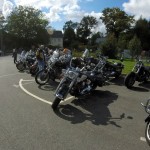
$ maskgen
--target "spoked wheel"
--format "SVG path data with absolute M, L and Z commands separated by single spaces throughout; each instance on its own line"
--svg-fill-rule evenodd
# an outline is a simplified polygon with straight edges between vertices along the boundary
M 35 80 L 37 84 L 41 85 L 45 85 L 49 80 L 49 74 L 48 70 L 42 69 L 44 70 L 42 70 L 38 72 L 37 73 L 35 77 Z
M 146 127 L 145 134 L 146 140 L 149 145 L 150 145 L 150 122 L 148 122 Z
M 133 84 L 134 86 L 135 80 L 135 76 L 136 76 L 134 72 L 132 72 L 128 74 L 125 79 L 125 83 L 124 81 L 126 87 L 130 89 L 131 87 L 132 89 Z
M 20 71 L 24 71 L 25 69 L 25 67 L 23 63 L 21 62 L 20 62 L 16 64 L 17 69 Z

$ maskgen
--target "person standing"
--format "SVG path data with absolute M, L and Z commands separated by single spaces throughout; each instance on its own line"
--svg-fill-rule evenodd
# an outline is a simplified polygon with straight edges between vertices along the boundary
M 43 69 L 44 69 L 45 63 L 45 58 L 43 48 L 44 50 L 44 45 L 40 45 L 36 52 L 36 58 L 38 62 L 39 71 Z
M 13 49 L 13 53 L 14 63 L 18 62 L 17 61 L 17 50 L 15 49 Z

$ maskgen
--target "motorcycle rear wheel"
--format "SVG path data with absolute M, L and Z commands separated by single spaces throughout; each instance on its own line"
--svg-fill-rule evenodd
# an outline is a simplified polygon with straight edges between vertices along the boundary
M 24 71 L 25 69 L 25 67 L 23 63 L 22 62 L 18 62 L 20 63 L 16 64 L 17 69 L 20 71 Z
M 52 104 L 52 106 L 51 106 L 54 111 L 56 110 L 61 100 L 61 98 L 60 100 L 57 96 Z
M 44 68 L 43 70 L 41 70 L 38 72 L 37 73 L 35 77 L 35 80 L 37 84 L 41 85 L 45 85 L 49 80 L 49 75 L 48 70 L 47 72 Z
M 150 122 L 148 122 L 146 126 L 145 133 L 146 140 L 149 146 L 150 146 Z
M 125 78 L 125 81 L 124 82 L 125 86 L 129 89 L 131 89 L 135 82 L 135 76 L 136 76 L 134 72 L 129 73 Z

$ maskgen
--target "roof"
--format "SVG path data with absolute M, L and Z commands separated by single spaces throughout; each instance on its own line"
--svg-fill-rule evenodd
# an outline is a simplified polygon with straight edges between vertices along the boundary
M 50 36 L 53 38 L 63 38 L 63 36 L 62 31 L 53 31 L 53 34 Z

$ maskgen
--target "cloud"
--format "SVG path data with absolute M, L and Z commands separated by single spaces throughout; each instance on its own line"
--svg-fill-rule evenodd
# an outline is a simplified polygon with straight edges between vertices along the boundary
M 92 30 L 93 33 L 101 32 L 105 34 L 106 33 L 106 29 L 105 26 L 99 18 L 102 16 L 102 13 L 97 13 L 93 11 L 90 13 L 86 13 L 83 15 L 88 16 L 86 15 L 92 16 L 96 18 L 98 22 L 98 26 L 97 26 L 94 28 Z
M 0 10 L 2 10 L 2 12 L 5 18 L 9 15 L 15 6 L 20 6 L 18 5 L 27 6 L 31 6 L 38 9 L 42 10 L 48 20 L 49 20 L 50 24 L 55 23 L 59 24 L 63 23 L 63 26 L 65 22 L 71 20 L 74 22 L 80 22 L 80 21 L 83 17 L 87 15 L 91 15 L 95 17 L 99 20 L 99 18 L 101 15 L 101 13 L 97 13 L 93 11 L 94 12 L 88 13 L 84 11 L 86 10 L 82 10 L 81 6 L 80 8 L 80 2 L 83 0 L 30 0 L 32 1 L 24 0 L 0 0 Z M 98 31 L 103 32 L 105 32 L 105 28 L 101 21 L 99 21 L 99 27 L 94 28 L 93 31 L 94 32 Z M 94 1 L 92 0 L 85 0 L 88 2 Z
M 123 5 L 125 12 L 126 12 L 130 14 L 135 15 L 135 18 L 138 19 L 141 15 L 143 18 L 150 19 L 150 0 L 129 0 L 129 2 L 127 2 L 123 3 Z

